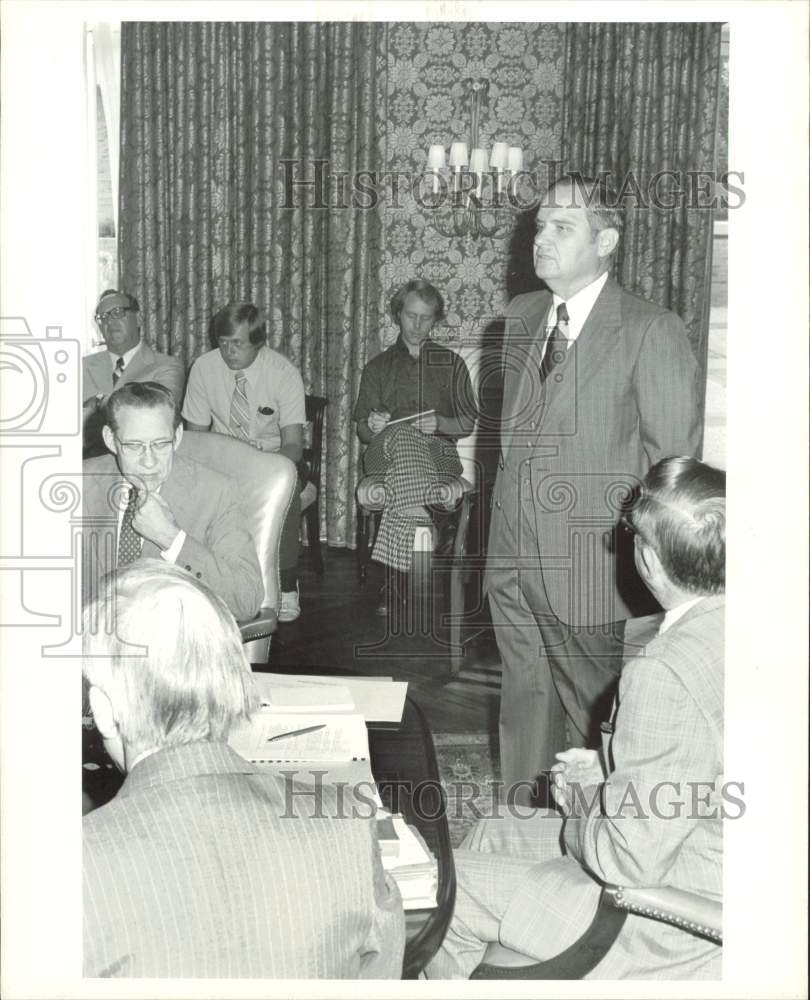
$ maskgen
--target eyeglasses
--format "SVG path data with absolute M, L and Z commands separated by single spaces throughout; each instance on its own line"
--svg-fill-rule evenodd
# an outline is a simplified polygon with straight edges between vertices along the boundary
M 144 456 L 148 448 L 154 455 L 163 455 L 168 453 L 172 448 L 174 444 L 173 439 L 161 439 L 153 442 L 131 441 L 123 441 L 116 436 L 116 440 L 124 453 L 130 456 L 137 456 L 139 457 Z
M 130 307 L 118 306 L 105 311 L 103 314 L 95 313 L 95 321 L 100 325 L 104 325 L 111 320 L 123 318 L 128 312 L 135 311 Z

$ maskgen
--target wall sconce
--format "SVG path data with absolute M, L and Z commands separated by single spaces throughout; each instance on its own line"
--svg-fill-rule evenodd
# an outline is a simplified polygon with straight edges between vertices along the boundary
M 432 188 L 424 202 L 433 210 L 433 223 L 444 236 L 495 236 L 512 225 L 515 213 L 506 206 L 504 194 L 510 194 L 510 187 L 523 168 L 523 150 L 519 147 L 510 147 L 504 142 L 494 142 L 491 155 L 479 142 L 480 107 L 489 87 L 489 80 L 471 80 L 467 82 L 471 113 L 470 152 L 466 141 L 452 141 L 447 159 L 444 146 L 436 144 L 429 147 L 425 174 L 432 179 Z

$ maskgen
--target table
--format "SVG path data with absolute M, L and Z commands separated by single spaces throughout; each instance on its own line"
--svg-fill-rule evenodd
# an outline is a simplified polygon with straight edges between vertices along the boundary
M 369 724 L 369 743 L 372 771 L 384 805 L 392 812 L 401 813 L 419 832 L 437 859 L 438 869 L 437 907 L 425 910 L 413 910 L 406 913 L 407 938 L 403 966 L 403 979 L 414 979 L 436 952 L 444 936 L 453 912 L 456 884 L 452 850 L 446 813 L 446 798 L 440 782 L 437 762 L 430 728 L 420 707 L 408 695 L 400 724 L 397 728 L 389 724 Z M 86 725 L 83 731 L 83 762 L 96 766 L 94 770 L 84 770 L 83 791 L 99 806 L 115 795 L 123 778 L 110 763 L 96 731 Z

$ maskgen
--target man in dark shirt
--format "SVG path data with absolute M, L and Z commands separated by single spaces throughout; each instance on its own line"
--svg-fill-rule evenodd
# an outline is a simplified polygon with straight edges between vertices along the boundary
M 354 414 L 359 439 L 368 446 L 363 460 L 366 474 L 384 474 L 386 501 L 371 558 L 403 572 L 409 570 L 415 526 L 432 523 L 426 505 L 456 500 L 449 485 L 462 472 L 455 441 L 472 433 L 476 417 L 476 405 L 467 367 L 460 356 L 428 338 L 435 324 L 444 319 L 444 301 L 438 290 L 426 280 L 414 279 L 402 286 L 391 299 L 391 311 L 401 330 L 397 342 L 369 362 L 364 370 Z

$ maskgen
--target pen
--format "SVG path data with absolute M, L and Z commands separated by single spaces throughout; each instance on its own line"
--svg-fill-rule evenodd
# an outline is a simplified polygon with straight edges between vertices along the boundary
M 271 737 L 267 739 L 267 742 L 272 742 L 296 736 L 307 734 L 321 729 L 326 728 L 326 724 L 319 724 L 288 732 L 279 734 Z

